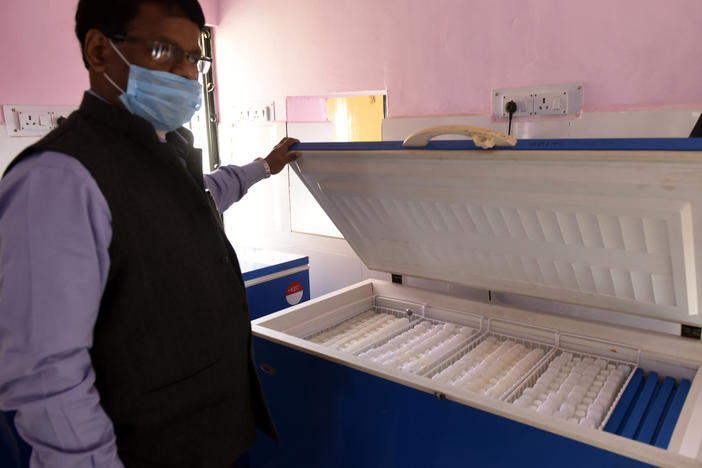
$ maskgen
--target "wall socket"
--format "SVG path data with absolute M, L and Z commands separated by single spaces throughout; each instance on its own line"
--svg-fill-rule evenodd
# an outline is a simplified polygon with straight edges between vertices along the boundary
M 57 121 L 61 117 L 65 117 L 78 108 L 65 106 L 25 106 L 3 105 L 3 111 L 8 135 L 12 137 L 21 136 L 42 136 L 46 134 L 58 125 Z
M 568 90 L 560 91 L 550 92 L 534 93 L 534 115 L 540 116 L 551 115 L 568 115 Z
M 234 107 L 235 122 L 269 122 L 275 120 L 274 107 L 274 102 L 268 103 L 255 103 L 244 105 Z
M 583 87 L 581 82 L 570 84 L 525 88 L 510 89 L 506 88 L 494 90 L 492 94 L 492 114 L 493 120 L 502 120 L 510 118 L 506 109 L 507 102 L 514 101 L 518 108 L 513 114 L 513 119 L 521 118 L 562 117 L 576 117 L 581 115 Z
M 511 101 L 515 102 L 516 106 L 516 110 L 513 115 L 513 118 L 534 116 L 534 99 L 532 94 L 502 94 L 499 105 L 502 112 L 499 118 L 508 118 L 509 114 L 506 109 L 507 104 Z

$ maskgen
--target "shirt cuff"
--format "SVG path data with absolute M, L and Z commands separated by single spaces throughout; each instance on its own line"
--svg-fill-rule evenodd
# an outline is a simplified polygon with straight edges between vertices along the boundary
M 244 172 L 245 172 L 247 180 L 250 181 L 249 187 L 258 182 L 264 179 L 266 175 L 265 168 L 261 161 L 254 161 L 241 167 Z
M 268 163 L 265 159 L 259 157 L 255 159 L 255 161 L 259 162 L 263 165 L 264 171 L 264 178 L 268 178 L 271 176 L 271 172 L 270 167 Z

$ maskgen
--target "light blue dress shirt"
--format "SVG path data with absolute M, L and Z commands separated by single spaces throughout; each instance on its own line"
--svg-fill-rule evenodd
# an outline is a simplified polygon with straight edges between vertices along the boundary
M 110 264 L 108 252 L 112 234 L 110 210 L 94 179 L 76 159 L 57 152 L 43 152 L 29 156 L 14 167 L 0 183 L 0 410 L 17 410 L 15 421 L 19 433 L 32 447 L 31 466 L 70 467 L 123 467 L 117 453 L 112 423 L 102 408 L 94 383 L 95 377 L 89 353 L 96 319 Z M 211 192 L 220 213 L 241 198 L 252 185 L 265 177 L 262 163 L 255 162 L 241 167 L 225 166 L 204 177 L 205 185 Z

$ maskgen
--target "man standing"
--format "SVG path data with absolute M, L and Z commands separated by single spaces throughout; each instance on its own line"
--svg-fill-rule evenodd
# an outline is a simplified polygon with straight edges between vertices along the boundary
M 182 127 L 200 105 L 198 74 L 207 72 L 212 59 L 202 56 L 197 42 L 205 19 L 197 0 L 79 0 L 75 27 L 91 82 L 79 109 L 45 138 L 23 151 L 11 164 L 0 183 L 0 410 L 15 410 L 18 433 L 31 445 L 33 466 L 100 467 L 229 467 L 254 443 L 256 427 L 276 438 L 253 363 L 248 307 L 238 260 L 222 229 L 219 214 L 244 195 L 251 184 L 280 170 L 299 155 L 288 150 L 297 140 L 285 138 L 267 158 L 242 167 L 228 166 L 202 178 L 200 152 L 192 147 L 192 136 Z

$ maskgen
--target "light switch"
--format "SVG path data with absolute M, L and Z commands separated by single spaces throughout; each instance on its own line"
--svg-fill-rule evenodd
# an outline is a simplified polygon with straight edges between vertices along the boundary
M 53 124 L 51 115 L 47 113 L 43 114 L 39 114 L 39 119 L 38 117 L 39 122 L 39 126 L 44 127 L 49 127 L 49 128 L 53 127 Z

